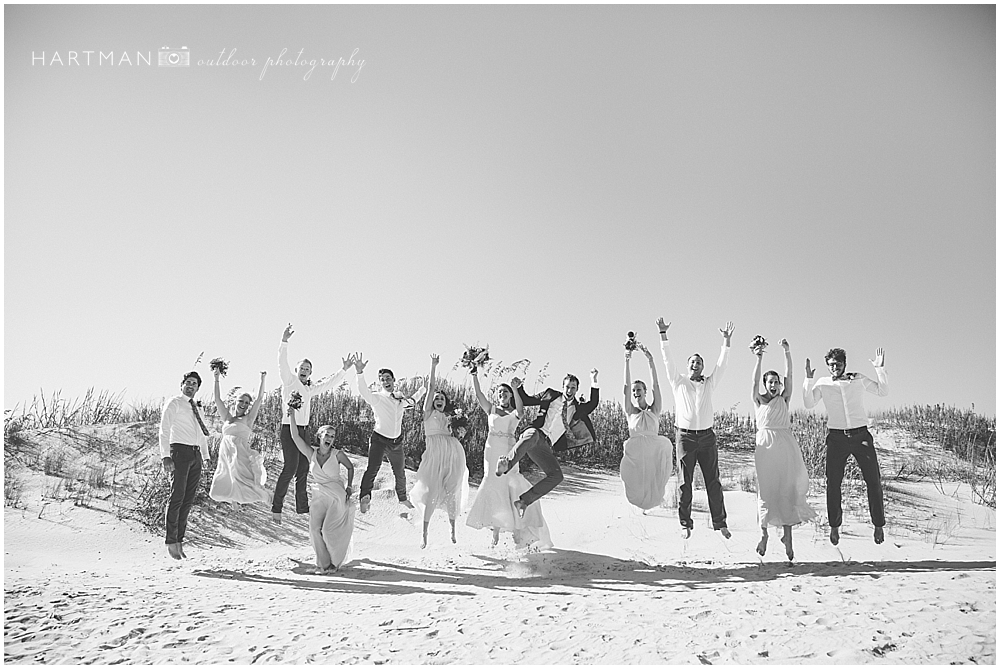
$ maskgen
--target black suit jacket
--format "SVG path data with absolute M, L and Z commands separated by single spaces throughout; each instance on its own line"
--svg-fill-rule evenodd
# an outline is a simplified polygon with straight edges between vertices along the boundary
M 540 406 L 539 413 L 529 426 L 539 429 L 544 425 L 551 402 L 563 395 L 561 391 L 552 388 L 548 388 L 535 395 L 528 395 L 524 390 L 522 385 L 516 389 L 524 406 Z M 582 421 L 596 443 L 596 433 L 588 415 L 597 407 L 599 400 L 599 389 L 593 386 L 590 391 L 590 400 L 586 402 L 576 402 L 576 407 L 573 418 L 573 422 Z M 562 451 L 568 449 L 567 439 L 564 433 L 552 446 L 554 451 Z

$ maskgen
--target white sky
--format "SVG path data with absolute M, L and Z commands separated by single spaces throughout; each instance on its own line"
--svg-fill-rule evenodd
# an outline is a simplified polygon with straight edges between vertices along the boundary
M 258 370 L 269 370 L 269 389 L 278 385 L 276 350 L 284 324 L 293 322 L 292 357 L 310 356 L 317 375 L 331 374 L 348 351 L 362 350 L 375 368 L 389 365 L 399 376 L 426 375 L 431 351 L 449 371 L 466 343 L 488 343 L 495 358 L 550 363 L 550 383 L 598 366 L 604 397 L 620 398 L 625 331 L 655 344 L 655 317 L 668 318 L 677 361 L 698 350 L 713 367 L 726 320 L 737 324 L 728 376 L 716 393 L 716 409 L 750 410 L 751 337 L 759 332 L 773 342 L 764 366 L 782 369 L 777 339 L 790 339 L 798 386 L 805 356 L 819 366 L 829 347 L 845 347 L 850 369 L 870 374 L 875 347 L 886 347 L 891 396 L 868 400 L 868 408 L 941 403 L 996 413 L 995 6 L 5 6 L 5 11 L 5 409 L 58 389 L 73 398 L 92 386 L 139 401 L 171 395 L 196 358 L 226 357 L 233 368 L 225 383 L 255 387 Z M 287 57 L 364 59 L 364 66 L 333 69 L 271 65 L 261 80 L 262 65 L 284 49 Z M 190 68 L 157 67 L 157 51 L 188 46 Z M 257 66 L 197 65 L 231 49 Z

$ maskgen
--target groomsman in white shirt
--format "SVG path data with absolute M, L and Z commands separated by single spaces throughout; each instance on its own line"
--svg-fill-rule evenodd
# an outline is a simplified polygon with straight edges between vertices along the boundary
M 166 543 L 170 556 L 177 560 L 185 557 L 182 543 L 185 537 L 188 516 L 199 486 L 204 460 L 209 458 L 207 442 L 208 432 L 194 398 L 201 384 L 201 378 L 197 372 L 191 371 L 184 375 L 181 385 L 181 394 L 169 399 L 162 409 L 159 436 L 159 447 L 165 472 L 172 475 L 171 494 L 165 511 L 166 531 Z
M 723 337 L 723 344 L 715 370 L 711 375 L 704 375 L 704 361 L 697 352 L 688 358 L 688 376 L 682 375 L 673 364 L 667 333 L 670 324 L 661 317 L 656 322 L 661 338 L 661 351 L 675 403 L 676 441 L 678 466 L 683 476 L 678 512 L 684 538 L 690 538 L 694 526 L 692 515 L 694 469 L 696 464 L 700 466 L 705 483 L 713 527 L 727 539 L 731 537 L 728 527 L 718 464 L 717 440 L 713 429 L 714 419 L 712 396 L 726 369 L 734 326 L 730 321 L 720 331 Z
M 287 409 L 292 392 L 298 392 L 302 399 L 302 406 L 294 412 L 299 435 L 308 443 L 306 432 L 310 419 L 311 398 L 338 386 L 353 363 L 351 356 L 343 360 L 343 368 L 332 375 L 315 383 L 311 381 L 312 363 L 307 359 L 300 360 L 293 371 L 288 362 L 288 339 L 294 334 L 290 322 L 284 331 L 279 348 L 279 370 L 282 383 L 282 424 L 278 435 L 282 446 L 283 467 L 277 479 L 272 504 L 272 518 L 277 523 L 281 523 L 283 504 L 291 479 L 295 477 L 295 501 L 296 513 L 305 514 L 309 512 L 307 492 L 308 459 L 300 453 L 292 438 L 290 420 Z
M 832 348 L 824 357 L 831 376 L 814 379 L 815 372 L 807 357 L 803 393 L 804 405 L 809 410 L 822 401 L 827 411 L 828 432 L 826 437 L 827 455 L 826 469 L 828 518 L 831 527 L 830 542 L 837 546 L 840 538 L 839 529 L 843 522 L 842 503 L 842 482 L 848 457 L 853 456 L 858 464 L 866 485 L 870 516 L 874 526 L 874 542 L 883 544 L 885 519 L 883 498 L 878 461 L 873 438 L 868 429 L 868 419 L 864 405 L 864 393 L 868 392 L 883 397 L 888 395 L 888 383 L 884 365 L 884 350 L 878 347 L 874 360 L 870 360 L 875 369 L 877 381 L 855 372 L 846 372 L 846 352 L 840 348 Z
M 372 408 L 375 418 L 374 429 L 370 438 L 367 468 L 362 477 L 359 496 L 360 509 L 362 513 L 367 513 L 370 506 L 372 489 L 384 456 L 389 460 L 395 478 L 395 490 L 399 503 L 411 510 L 414 505 L 407 499 L 405 472 L 405 458 L 403 448 L 402 422 L 405 411 L 414 409 L 423 393 L 423 389 L 418 390 L 413 396 L 407 397 L 395 390 L 395 378 L 393 372 L 385 367 L 378 372 L 379 389 L 375 394 L 370 390 L 363 374 L 367 362 L 362 360 L 362 354 L 358 353 L 353 357 L 359 394 Z

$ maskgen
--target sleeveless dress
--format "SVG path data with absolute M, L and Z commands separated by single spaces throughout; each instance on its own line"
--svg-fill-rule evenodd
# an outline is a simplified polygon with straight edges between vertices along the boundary
M 772 526 L 795 525 L 815 518 L 817 514 L 807 503 L 806 496 L 809 485 L 808 475 L 799 445 L 790 428 L 789 410 L 785 398 L 779 395 L 766 404 L 760 403 L 755 410 L 757 427 L 755 460 L 757 479 L 760 527 Z
M 322 466 L 318 462 L 318 448 L 310 457 L 310 476 L 313 482 L 309 515 L 310 535 L 317 558 L 317 566 L 321 568 L 339 567 L 351 558 L 355 508 L 346 498 L 346 489 L 340 475 L 340 466 L 334 450 Z
M 425 449 L 416 476 L 416 481 L 410 492 L 410 499 L 417 511 L 415 518 L 423 520 L 425 509 L 433 510 L 439 507 L 445 508 L 450 519 L 455 519 L 466 503 L 469 494 L 468 473 L 464 448 L 452 434 L 448 426 L 448 417 L 440 411 L 434 410 L 429 418 L 424 421 L 425 437 Z
M 497 466 L 499 458 L 508 454 L 515 442 L 514 434 L 520 419 L 513 412 L 503 416 L 492 412 L 488 417 L 489 433 L 484 450 L 484 475 L 472 507 L 468 515 L 466 525 L 477 529 L 496 528 L 513 533 L 515 544 L 519 547 L 533 546 L 540 549 L 552 548 L 552 543 L 547 525 L 542 514 L 541 502 L 537 501 L 527 507 L 523 518 L 515 511 L 514 502 L 532 486 L 516 466 L 503 476 L 496 476 Z
M 645 510 L 659 506 L 664 500 L 667 483 L 673 471 L 672 453 L 673 445 L 670 439 L 658 434 L 659 418 L 649 406 L 645 409 L 627 416 L 630 437 L 624 444 L 620 472 L 627 500 L 633 505 Z
M 219 449 L 218 460 L 209 495 L 214 500 L 241 503 L 269 502 L 270 496 L 263 486 L 266 479 L 266 472 L 263 467 L 263 457 L 261 453 L 250 448 L 249 441 L 253 429 L 242 419 L 236 419 L 223 425 L 222 436 Z

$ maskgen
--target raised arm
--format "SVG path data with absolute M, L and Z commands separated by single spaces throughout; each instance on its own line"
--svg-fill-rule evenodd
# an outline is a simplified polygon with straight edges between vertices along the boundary
M 667 375 L 667 379 L 672 388 L 676 386 L 678 374 L 676 369 L 673 364 L 671 352 L 669 347 L 668 330 L 671 324 L 665 322 L 663 318 L 659 317 L 656 322 L 660 337 L 661 354 L 664 362 Z
M 364 361 L 362 353 L 359 352 L 354 355 L 354 365 L 356 373 L 356 377 L 357 389 L 360 395 L 369 406 L 374 406 L 376 400 L 367 383 L 364 377 L 363 372 L 368 362 Z
M 790 403 L 792 394 L 793 372 L 792 374 L 793 364 L 789 344 L 787 339 L 782 338 L 779 342 L 784 351 L 785 362 L 784 383 L 782 395 L 787 403 Z
M 760 385 L 762 365 L 763 348 L 760 348 L 753 351 L 756 359 L 753 374 L 753 383 L 751 396 L 755 405 L 760 405 L 764 399 L 760 392 Z
M 590 399 L 586 402 L 581 403 L 577 405 L 576 415 L 581 416 L 586 415 L 596 409 L 599 403 L 599 399 L 598 370 L 595 368 L 591 370 L 591 378 Z
M 321 380 L 313 384 L 313 394 L 319 394 L 328 390 L 334 388 L 340 384 L 347 372 L 354 364 L 353 356 L 350 353 L 346 358 L 342 359 L 343 367 L 332 375 Z
M 312 458 L 313 450 L 302 438 L 299 434 L 295 418 L 295 410 L 290 407 L 287 407 L 290 420 L 291 435 L 294 442 L 299 451 L 307 458 Z
M 657 373 L 652 353 L 642 344 L 641 349 L 646 357 L 650 368 L 652 389 L 653 393 L 653 403 L 650 405 L 653 412 L 658 415 L 662 409 L 662 395 L 659 386 Z
M 215 405 L 223 421 L 231 421 L 231 414 L 222 400 L 220 388 L 220 373 L 218 369 L 214 369 L 214 397 Z
M 816 381 L 814 378 L 815 370 L 811 366 L 810 359 L 806 357 L 805 364 L 805 376 L 803 388 L 803 400 L 805 409 L 811 409 L 817 405 L 822 398 L 821 390 L 815 387 Z
M 265 388 L 266 371 L 261 371 L 261 377 L 260 384 L 256 398 L 248 413 L 248 425 L 252 427 L 254 424 L 263 399 Z
M 888 395 L 889 390 L 887 377 L 884 366 L 884 349 L 878 348 L 876 351 L 876 358 L 870 361 L 874 366 L 878 381 L 876 381 L 864 376 L 864 383 L 865 389 L 869 392 L 883 397 Z
M 436 381 L 436 369 L 440 357 L 436 354 L 431 354 L 431 368 L 428 383 L 428 388 L 424 403 L 424 420 L 428 419 L 433 411 L 433 406 Z
M 630 362 L 632 351 L 628 350 L 625 352 L 623 402 L 623 407 L 627 416 L 638 412 L 638 408 L 634 406 L 631 400 L 631 385 Z
M 492 410 L 492 405 L 482 391 L 478 377 L 477 367 L 473 367 L 470 371 L 473 381 L 475 393 L 480 407 L 488 414 L 490 414 Z
M 733 322 L 727 322 L 726 326 L 719 330 L 723 337 L 723 342 L 718 361 L 716 367 L 711 376 L 713 387 L 716 387 L 723 377 L 727 367 L 729 350 L 731 346 L 731 337 L 735 329 Z
M 511 381 L 511 385 L 514 390 L 513 398 L 516 414 L 519 419 L 523 418 L 524 414 L 524 404 L 521 397 L 521 388 L 522 382 L 519 378 L 515 377 Z
M 541 395 L 548 391 L 547 389 L 536 395 L 528 395 L 525 390 L 522 383 L 515 388 L 515 392 L 519 397 L 524 407 L 525 406 L 539 406 L 541 403 Z
M 347 499 L 351 498 L 354 473 L 354 466 L 353 464 L 343 451 L 338 449 L 336 452 L 337 461 L 347 469 L 348 473 L 348 478 L 346 488 L 346 495 Z
M 280 379 L 283 385 L 287 385 L 293 381 L 295 377 L 289 364 L 287 346 L 288 340 L 293 333 L 291 322 L 286 327 L 283 333 L 281 342 L 279 346 L 279 354 L 278 358 Z

